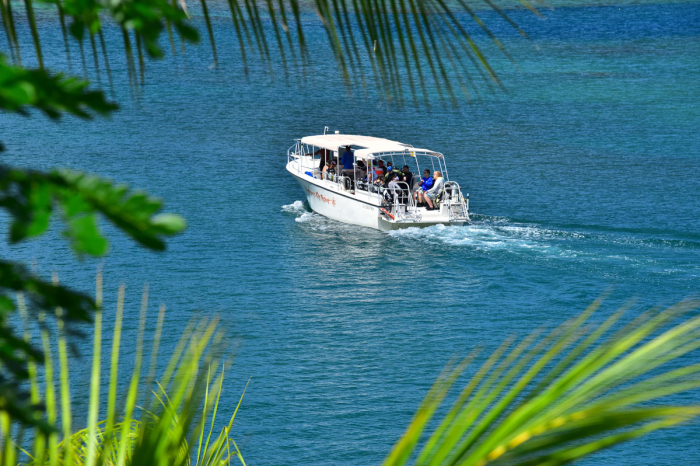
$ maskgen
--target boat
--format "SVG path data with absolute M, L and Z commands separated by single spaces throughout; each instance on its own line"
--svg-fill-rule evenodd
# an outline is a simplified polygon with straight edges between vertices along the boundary
M 323 134 L 304 137 L 296 140 L 287 152 L 287 171 L 297 180 L 304 192 L 308 203 L 313 211 L 328 218 L 346 223 L 387 231 L 412 227 L 427 227 L 438 224 L 449 225 L 463 225 L 469 222 L 469 195 L 464 196 L 458 183 L 450 180 L 443 154 L 431 150 L 416 148 L 410 145 L 378 137 L 341 134 L 337 131 L 327 134 L 327 126 Z M 433 173 L 438 170 L 444 178 L 444 188 L 438 195 L 431 210 L 425 204 L 418 205 L 412 194 L 420 184 L 414 181 L 410 187 L 406 181 L 395 181 L 391 187 L 381 185 L 372 178 L 380 177 L 380 159 L 384 164 L 402 168 L 407 164 L 414 180 L 420 181 L 420 175 L 426 167 Z M 333 161 L 339 168 L 349 146 L 354 168 L 343 170 L 320 170 L 322 158 L 330 168 Z

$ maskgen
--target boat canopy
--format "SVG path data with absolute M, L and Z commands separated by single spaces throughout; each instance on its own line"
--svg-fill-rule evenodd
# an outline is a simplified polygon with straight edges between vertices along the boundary
M 424 149 L 415 148 L 410 145 L 382 138 L 357 135 L 335 134 L 327 134 L 323 135 L 307 136 L 300 140 L 304 144 L 335 151 L 341 147 L 352 146 L 359 148 L 354 150 L 355 157 L 361 159 L 372 159 L 378 156 L 393 153 L 402 153 L 414 156 L 417 154 L 437 157 L 441 157 L 440 153 Z

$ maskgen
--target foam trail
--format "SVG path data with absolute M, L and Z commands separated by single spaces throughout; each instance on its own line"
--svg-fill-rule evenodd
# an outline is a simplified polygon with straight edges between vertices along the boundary
M 328 225 L 331 221 L 320 215 L 312 211 L 308 210 L 303 201 L 298 200 L 291 204 L 282 206 L 281 211 L 296 215 L 295 222 L 309 224 L 313 229 L 322 230 L 328 229 Z
M 304 223 L 309 222 L 314 220 L 316 216 L 314 213 L 310 212 L 305 212 L 294 220 L 299 223 Z
M 425 228 L 412 228 L 392 231 L 388 235 L 403 240 L 409 239 L 430 243 L 467 247 L 482 251 L 494 251 L 501 250 L 513 252 L 528 251 L 559 255 L 563 252 L 549 240 L 566 236 L 566 232 L 557 232 L 540 228 L 532 225 L 516 225 L 507 223 L 504 219 L 477 221 L 461 227 L 438 225 Z
M 641 257 L 634 249 L 628 254 L 619 254 L 618 238 L 601 235 L 592 235 L 579 232 L 547 228 L 538 225 L 513 222 L 506 218 L 498 217 L 479 216 L 476 221 L 461 227 L 447 227 L 443 225 L 437 225 L 422 229 L 414 228 L 393 231 L 388 234 L 401 241 L 418 241 L 429 244 L 453 247 L 462 247 L 486 254 L 502 253 L 558 260 L 580 262 L 598 262 L 604 259 L 612 262 L 639 265 L 653 263 L 653 259 Z M 591 243 L 597 245 L 592 248 Z
M 290 213 L 296 213 L 294 214 L 303 213 L 308 213 L 308 212 L 304 205 L 303 201 L 298 200 L 291 204 L 282 206 L 282 211 Z
M 578 263 L 608 260 L 614 263 L 638 266 L 649 266 L 656 263 L 655 259 L 638 253 L 638 247 L 649 248 L 646 240 L 629 237 L 621 238 L 617 235 L 595 234 L 572 230 L 551 228 L 536 224 L 515 222 L 506 217 L 493 217 L 482 215 L 474 215 L 472 223 L 461 227 L 438 225 L 425 228 L 409 228 L 387 232 L 388 236 L 403 243 L 405 247 L 414 248 L 416 241 L 426 244 L 447 247 L 466 248 L 483 255 L 502 254 L 514 254 L 525 258 L 551 260 Z M 304 225 L 305 229 L 318 232 L 327 232 L 342 235 L 356 235 L 358 227 L 329 219 L 308 209 L 303 201 L 296 201 L 291 204 L 282 206 L 282 211 L 295 215 L 295 221 Z M 621 243 L 631 248 L 628 254 L 620 254 L 619 248 Z M 386 233 L 376 232 L 379 238 Z

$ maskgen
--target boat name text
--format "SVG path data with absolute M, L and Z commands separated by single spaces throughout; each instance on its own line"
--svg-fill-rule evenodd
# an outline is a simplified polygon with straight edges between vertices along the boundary
M 311 190 L 307 187 L 305 187 L 305 190 L 312 196 L 314 196 L 319 200 L 327 204 L 333 205 L 335 208 L 336 204 L 336 200 L 331 198 L 328 198 L 317 192 Z

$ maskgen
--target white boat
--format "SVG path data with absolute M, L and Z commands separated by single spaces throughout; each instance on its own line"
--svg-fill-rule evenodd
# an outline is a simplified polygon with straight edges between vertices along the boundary
M 469 222 L 469 195 L 463 196 L 459 184 L 449 180 L 444 158 L 441 153 L 381 138 L 357 135 L 327 134 L 308 136 L 297 140 L 288 150 L 287 171 L 294 176 L 304 190 L 308 203 L 312 210 L 326 217 L 343 222 L 373 228 L 384 231 L 412 227 L 425 227 L 438 224 L 451 225 L 462 225 Z M 429 168 L 431 174 L 439 170 L 446 181 L 432 211 L 423 205 L 419 206 L 414 199 L 413 192 L 418 186 L 415 182 L 410 186 L 401 180 L 391 188 L 375 185 L 371 179 L 380 159 L 394 167 L 408 165 L 414 180 L 418 180 L 424 169 Z M 324 152 L 340 165 L 341 158 L 348 145 L 354 158 L 352 172 L 324 173 L 319 169 Z M 367 170 L 370 180 L 364 180 L 362 167 Z

